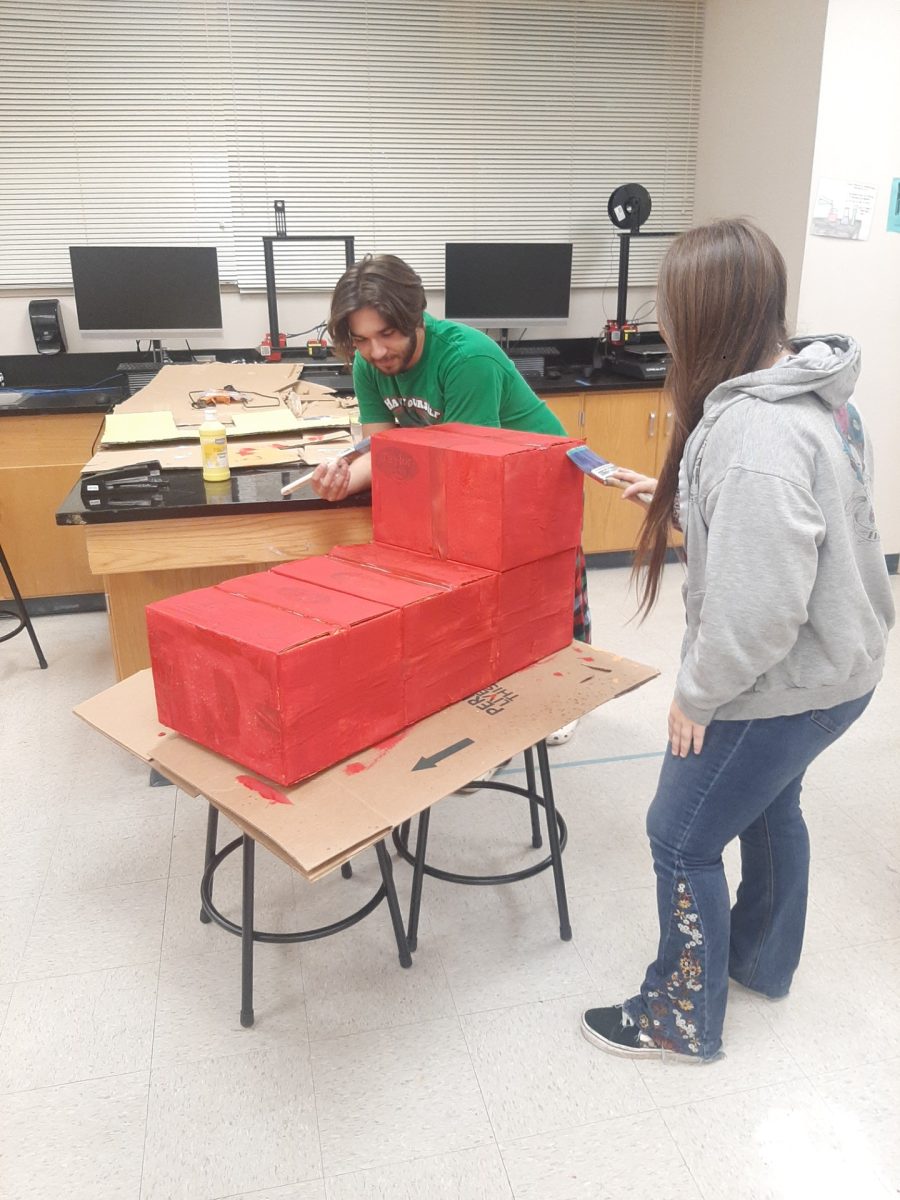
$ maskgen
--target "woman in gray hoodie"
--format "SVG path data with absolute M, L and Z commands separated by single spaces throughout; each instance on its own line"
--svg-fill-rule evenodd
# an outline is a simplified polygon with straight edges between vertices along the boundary
M 861 364 L 854 340 L 841 336 L 789 340 L 785 327 L 786 272 L 782 256 L 767 235 L 746 220 L 725 220 L 691 230 L 673 242 L 660 271 L 657 307 L 672 359 L 666 386 L 676 415 L 675 432 L 658 482 L 623 473 L 631 483 L 624 497 L 653 492 L 635 554 L 644 613 L 655 603 L 672 524 L 684 531 L 687 572 L 684 593 L 687 626 L 668 726 L 670 746 L 646 823 L 656 872 L 660 933 L 658 951 L 638 993 L 620 1004 L 586 1011 L 581 1025 L 586 1039 L 612 1053 L 699 1063 L 720 1055 L 729 977 L 772 999 L 786 995 L 801 954 L 808 888 L 809 840 L 799 801 L 804 771 L 862 714 L 882 673 L 887 636 L 894 619 L 892 596 L 872 506 L 872 458 L 861 420 L 850 400 Z M 743 876 L 732 908 L 723 868 L 722 850 L 739 836 Z

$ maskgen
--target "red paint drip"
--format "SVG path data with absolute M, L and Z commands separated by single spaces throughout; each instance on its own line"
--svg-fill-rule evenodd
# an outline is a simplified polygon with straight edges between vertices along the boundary
M 237 781 L 250 790 L 256 792 L 263 798 L 274 804 L 292 805 L 291 799 L 284 793 L 267 784 L 251 776 L 242 775 L 236 777 Z
M 563 677 L 563 672 L 556 671 L 555 673 L 554 671 L 554 676 L 559 677 Z
M 166 732 L 164 731 L 160 731 L 157 736 L 160 737 L 164 737 L 166 736 Z
M 407 735 L 407 730 L 403 730 L 398 733 L 384 740 L 376 745 L 374 749 L 385 752 L 396 747 Z
M 249 447 L 242 447 L 238 451 L 239 456 L 252 456 L 255 452 L 255 448 Z
M 403 730 L 398 733 L 384 740 L 373 747 L 373 757 L 371 762 L 366 763 L 355 761 L 348 764 L 344 767 L 344 773 L 351 776 L 355 775 L 376 765 L 387 753 L 398 745 L 407 735 L 408 730 Z

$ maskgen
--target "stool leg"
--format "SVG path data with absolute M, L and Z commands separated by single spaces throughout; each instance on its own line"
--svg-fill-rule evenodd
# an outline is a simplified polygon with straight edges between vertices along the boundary
M 537 745 L 537 750 L 545 812 L 547 820 L 548 840 L 554 878 L 560 925 L 560 936 L 563 941 L 571 940 L 572 932 L 569 917 L 559 840 L 559 831 L 546 745 L 542 740 Z
M 529 794 L 529 802 L 532 832 L 532 846 L 539 849 L 542 845 L 542 839 L 539 816 L 539 807 L 535 797 L 535 777 L 533 749 L 529 747 L 524 753 L 526 772 L 526 787 Z
M 352 876 L 352 867 L 350 862 L 345 862 L 341 867 L 341 874 L 344 879 L 350 879 Z
M 426 808 L 419 815 L 413 876 L 407 937 L 410 951 L 415 952 L 417 945 L 417 934 L 419 919 L 429 821 L 430 821 L 430 808 Z
M 380 840 L 375 846 L 384 885 L 388 905 L 392 923 L 398 947 L 400 964 L 404 967 L 410 967 L 412 963 L 409 946 L 403 926 L 398 899 L 394 882 L 391 861 L 384 840 Z
M 28 633 L 37 657 L 41 669 L 47 669 L 48 665 L 34 630 L 31 619 L 19 590 L 4 552 L 0 546 L 0 561 L 16 606 L 20 615 L 21 620 Z
M 208 813 L 205 851 L 204 870 L 208 867 L 216 852 L 218 815 L 218 811 L 213 804 L 208 804 Z M 201 923 L 211 923 L 211 918 L 201 905 L 200 919 Z M 212 896 L 213 880 L 210 878 L 210 899 Z
M 240 1020 L 243 1027 L 250 1027 L 254 1023 L 253 1000 L 254 866 L 255 841 L 245 833 L 243 837 L 243 891 L 241 940 L 242 944 L 242 996 Z

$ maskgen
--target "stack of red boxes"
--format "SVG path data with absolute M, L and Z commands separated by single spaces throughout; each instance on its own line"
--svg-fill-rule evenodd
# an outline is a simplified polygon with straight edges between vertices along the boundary
M 459 424 L 378 434 L 372 441 L 374 542 L 334 549 L 329 555 L 305 559 L 158 602 L 146 610 L 159 721 L 190 738 L 282 784 L 292 784 L 386 738 L 406 726 L 567 645 L 571 639 L 575 556 L 581 533 L 582 477 L 565 456 L 573 440 Z

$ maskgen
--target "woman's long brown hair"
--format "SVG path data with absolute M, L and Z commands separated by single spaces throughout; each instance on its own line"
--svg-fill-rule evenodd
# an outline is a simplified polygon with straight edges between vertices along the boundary
M 746 219 L 720 220 L 685 232 L 671 244 L 660 269 L 657 297 L 659 322 L 671 356 L 664 393 L 674 412 L 674 425 L 666 457 L 637 542 L 632 575 L 638 580 L 639 612 L 646 616 L 657 601 L 671 527 L 681 459 L 688 436 L 700 421 L 706 397 L 720 383 L 758 369 L 771 362 L 788 340 L 785 327 L 786 270 L 783 258 L 769 236 Z

